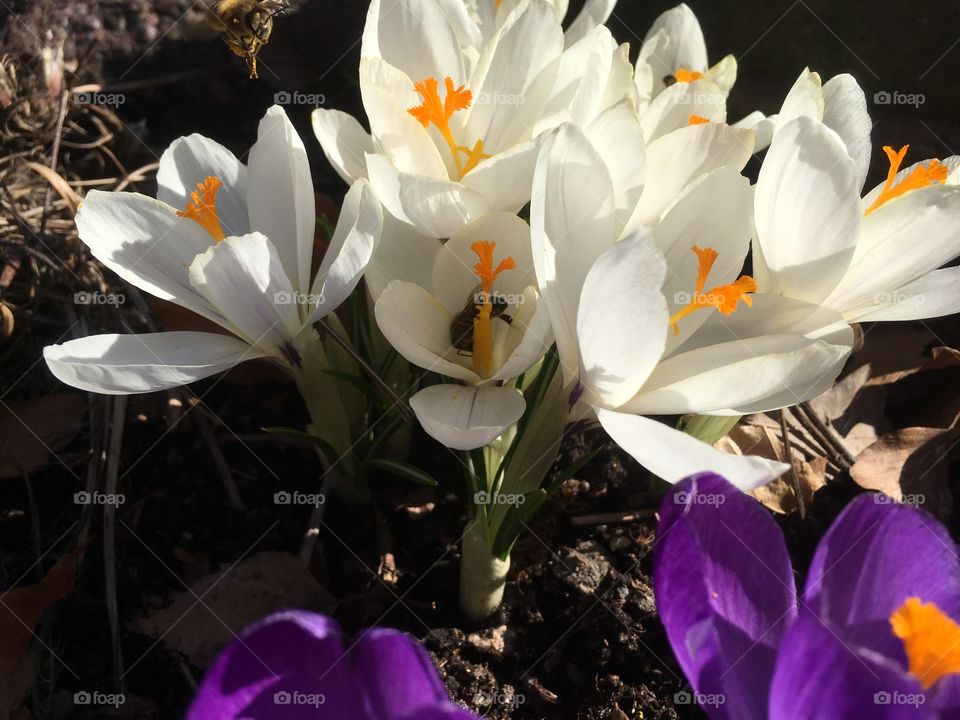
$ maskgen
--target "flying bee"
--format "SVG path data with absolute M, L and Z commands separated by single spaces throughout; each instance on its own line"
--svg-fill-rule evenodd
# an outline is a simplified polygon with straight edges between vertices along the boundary
M 484 303 L 485 297 L 479 284 L 470 294 L 462 310 L 452 320 L 450 326 L 450 336 L 453 347 L 457 349 L 460 354 L 471 354 L 473 350 L 474 320 L 478 317 L 480 308 Z M 498 317 L 509 324 L 513 321 L 512 317 L 505 314 L 509 308 L 509 304 L 503 296 L 493 293 L 488 297 L 492 306 L 491 319 Z
M 207 25 L 222 34 L 224 41 L 234 54 L 245 59 L 250 73 L 249 78 L 258 78 L 257 69 L 257 54 L 269 42 L 273 27 L 273 18 L 293 9 L 290 0 L 219 0 L 212 8 L 207 17 Z

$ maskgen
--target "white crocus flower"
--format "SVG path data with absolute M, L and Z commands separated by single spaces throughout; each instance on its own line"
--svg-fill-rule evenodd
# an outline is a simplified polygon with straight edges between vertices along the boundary
M 440 4 L 461 42 L 465 47 L 479 50 L 485 42 L 489 40 L 510 14 L 523 0 L 440 0 Z M 565 32 L 566 44 L 570 46 L 584 37 L 596 27 L 605 23 L 615 8 L 617 0 L 586 0 L 580 12 Z M 568 12 L 569 0 L 547 0 L 555 11 L 558 21 L 563 22 Z
M 231 333 L 177 332 L 96 335 L 45 348 L 44 356 L 53 374 L 67 384 L 93 392 L 120 394 L 156 391 L 199 380 L 252 358 L 271 358 L 298 377 L 313 335 L 312 324 L 334 310 L 355 288 L 379 240 L 383 214 L 367 181 L 358 181 L 348 192 L 334 237 L 313 282 L 309 278 L 316 226 L 314 192 L 305 148 L 282 108 L 272 107 L 262 121 L 246 167 L 224 147 L 198 134 L 176 140 L 160 159 L 157 200 L 140 194 L 90 191 L 76 217 L 79 235 L 95 257 L 127 282 L 156 297 L 171 301 L 212 321 Z
M 432 270 L 420 283 L 393 279 L 379 295 L 375 307 L 376 320 L 384 336 L 410 363 L 457 380 L 460 384 L 440 384 L 425 388 L 412 397 L 410 403 L 427 434 L 454 449 L 471 449 L 487 445 L 521 417 L 525 406 L 523 395 L 509 383 L 538 362 L 552 342 L 548 315 L 537 296 L 530 247 L 530 230 L 526 223 L 511 213 L 496 213 L 481 218 L 442 244 L 435 240 L 431 251 L 426 244 L 410 248 L 422 253 L 416 264 Z
M 901 170 L 908 147 L 884 149 L 891 164 L 887 179 L 861 199 L 862 157 L 851 157 L 849 144 L 824 124 L 804 115 L 779 128 L 762 166 L 756 188 L 754 269 L 759 287 L 766 292 L 797 298 L 839 311 L 848 322 L 921 319 L 960 312 L 960 268 L 937 269 L 960 254 L 960 187 L 956 187 L 960 158 L 926 160 Z
M 754 294 L 752 278 L 738 276 L 748 250 L 751 231 L 751 193 L 748 182 L 733 169 L 723 166 L 697 180 L 680 195 L 651 231 L 645 228 L 616 243 L 612 184 L 604 163 L 583 133 L 574 126 L 565 126 L 544 145 L 536 170 L 531 211 L 534 260 L 542 301 L 549 309 L 566 385 L 588 404 L 606 430 L 629 453 L 663 479 L 674 482 L 694 472 L 713 468 L 745 488 L 763 484 L 783 472 L 787 466 L 759 458 L 731 456 L 646 416 L 696 413 L 741 414 L 783 407 L 816 396 L 836 378 L 852 344 L 852 332 L 837 312 L 794 299 Z

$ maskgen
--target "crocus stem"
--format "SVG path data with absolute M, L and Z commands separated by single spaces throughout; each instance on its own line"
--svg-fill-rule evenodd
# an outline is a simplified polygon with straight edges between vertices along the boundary
M 460 581 L 460 606 L 463 613 L 469 620 L 478 622 L 490 616 L 501 604 L 507 575 L 510 567 L 510 558 L 500 559 L 492 554 L 485 530 L 483 516 L 471 520 L 462 540 L 461 574 Z

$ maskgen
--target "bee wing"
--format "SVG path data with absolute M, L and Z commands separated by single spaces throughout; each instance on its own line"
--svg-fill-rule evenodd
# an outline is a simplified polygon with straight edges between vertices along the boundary
M 297 11 L 299 7 L 297 0 L 261 0 L 261 6 L 273 16 L 290 14 Z

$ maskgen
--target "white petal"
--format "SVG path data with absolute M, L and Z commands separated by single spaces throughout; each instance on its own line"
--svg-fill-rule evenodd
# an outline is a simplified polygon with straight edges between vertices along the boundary
M 694 13 L 686 4 L 682 3 L 657 17 L 645 36 L 644 43 L 650 41 L 663 29 L 666 42 L 658 43 L 655 51 L 649 56 L 647 62 L 652 66 L 654 82 L 654 95 L 666 88 L 663 78 L 674 74 L 680 68 L 697 72 L 705 72 L 708 64 L 706 47 L 702 30 Z
M 461 0 L 437 0 L 437 4 L 443 12 L 460 45 L 466 48 L 472 48 L 479 47 L 483 41 L 482 32 L 477 22 L 472 18 L 467 4 Z
M 250 230 L 247 208 L 247 168 L 227 148 L 199 134 L 193 134 L 174 141 L 161 156 L 157 178 L 157 199 L 179 210 L 185 209 L 191 202 L 191 195 L 208 176 L 216 176 L 224 184 L 218 192 L 216 200 L 217 212 L 222 228 L 227 235 L 247 234 Z
M 668 317 L 666 302 L 660 290 L 666 270 L 664 259 L 657 250 L 649 233 L 639 232 L 608 249 L 591 268 L 583 288 L 577 326 L 582 368 L 582 382 L 587 390 L 587 401 L 615 408 L 630 399 L 644 384 L 663 353 Z
M 806 117 L 801 117 L 777 131 L 760 172 L 755 195 L 755 216 L 758 244 L 755 248 L 755 274 L 760 289 L 765 292 L 782 294 L 815 302 L 822 300 L 834 289 L 848 266 L 860 232 L 861 212 L 859 200 L 857 167 L 837 135 L 821 123 Z
M 789 123 L 800 117 L 805 117 L 819 121 L 823 120 L 824 108 L 824 98 L 819 74 L 812 72 L 807 68 L 801 74 L 788 93 L 779 113 L 775 133 L 777 133 Z
M 872 321 L 910 320 L 940 317 L 960 312 L 960 268 L 951 267 L 930 272 L 914 281 L 872 300 L 862 315 L 853 310 L 845 312 L 851 321 L 865 322 Z
M 578 375 L 576 321 L 583 283 L 594 262 L 616 240 L 613 188 L 606 164 L 578 127 L 564 124 L 545 144 L 538 160 L 533 186 L 530 215 L 533 258 L 541 296 L 548 305 L 566 385 Z
M 733 127 L 753 130 L 756 138 L 755 142 L 754 153 L 758 152 L 767 148 L 772 140 L 774 128 L 777 121 L 777 116 L 765 116 L 761 111 L 753 111 L 739 121 L 732 124 Z
M 469 450 L 482 447 L 494 440 L 509 426 L 519 420 L 525 410 L 525 402 L 521 393 L 513 388 L 487 385 L 479 387 L 468 387 L 451 384 L 441 384 L 423 389 L 410 399 L 410 404 L 423 428 L 429 435 L 448 447 L 459 450 Z
M 582 125 L 587 123 L 596 113 L 603 98 L 617 45 L 609 31 L 603 26 L 595 28 L 578 42 L 567 48 L 561 56 L 549 102 L 534 130 L 535 135 L 557 126 L 563 122 L 570 121 Z
M 851 75 L 841 74 L 830 79 L 822 88 L 824 103 L 823 122 L 838 134 L 845 144 L 848 152 L 855 162 L 858 170 L 858 190 L 862 190 L 869 169 L 871 154 L 871 137 L 872 123 L 867 110 L 866 99 L 863 90 Z
M 110 394 L 126 394 L 158 391 L 186 384 L 231 368 L 242 361 L 266 356 L 263 352 L 253 348 L 243 341 L 231 336 L 200 332 L 164 332 L 138 335 L 95 335 L 44 348 L 44 357 L 52 373 L 64 383 L 86 391 Z
M 753 148 L 754 137 L 752 131 L 733 128 L 725 124 L 710 123 L 689 126 L 670 133 L 648 144 L 646 156 L 646 175 L 648 180 L 636 212 L 628 225 L 629 230 L 641 224 L 652 225 L 658 221 L 665 210 L 691 181 L 719 167 L 729 166 L 738 171 L 744 167 L 749 159 Z
M 284 269 L 298 291 L 307 293 L 316 227 L 315 197 L 306 150 L 298 134 L 281 107 L 272 106 L 259 124 L 257 141 L 249 152 L 248 201 L 251 228 L 269 237 L 281 259 Z
M 537 297 L 531 288 L 525 294 L 526 300 L 522 308 L 526 317 L 518 315 L 514 317 L 510 327 L 511 332 L 516 331 L 522 333 L 522 339 L 503 361 L 499 370 L 488 382 L 512 379 L 527 371 L 542 358 L 554 340 L 550 320 L 549 307 Z M 529 316 L 530 306 L 534 306 L 533 316 Z
M 394 348 L 411 363 L 427 370 L 450 376 L 471 384 L 479 383 L 481 378 L 464 366 L 457 363 L 457 351 L 453 349 L 450 334 L 451 315 L 444 306 L 419 285 L 401 281 L 392 281 L 381 294 L 375 305 L 375 316 L 381 331 Z
M 375 152 L 373 140 L 353 116 L 338 110 L 317 109 L 312 114 L 312 127 L 328 161 L 344 181 L 350 184 L 366 176 L 365 154 Z
M 400 172 L 394 164 L 384 155 L 367 155 L 367 164 L 369 179 L 384 207 L 398 219 L 410 224 L 423 234 L 435 237 L 449 237 L 479 217 L 498 208 L 492 208 L 485 197 L 459 183 Z
M 736 81 L 738 69 L 737 63 L 734 56 L 728 54 L 715 64 L 708 69 L 703 75 L 703 79 L 717 86 L 724 94 L 729 94 L 733 87 Z
M 654 420 L 639 416 L 599 409 L 598 417 L 605 430 L 624 450 L 657 476 L 670 483 L 676 483 L 688 476 L 700 472 L 708 471 L 720 474 L 742 490 L 749 490 L 768 483 L 788 470 L 789 465 L 753 456 L 735 456 L 721 451 L 686 434 Z
M 645 185 L 645 142 L 638 115 L 630 101 L 624 101 L 605 111 L 586 128 L 587 137 L 604 160 L 611 175 L 615 194 L 616 212 L 615 234 L 619 236 L 636 210 Z
M 237 334 L 253 345 L 279 356 L 289 356 L 301 325 L 298 304 L 303 301 L 292 286 L 283 266 L 278 251 L 266 237 L 259 233 L 227 238 L 197 257 L 190 266 L 190 280 L 196 290 L 201 294 L 231 322 Z
M 417 81 L 430 77 L 443 78 L 449 76 L 459 85 L 466 81 L 457 38 L 442 9 L 435 0 L 403 0 L 403 2 L 372 0 L 369 7 L 362 39 L 361 58 L 379 57 Z
M 669 133 L 688 126 L 691 115 L 702 117 L 713 123 L 722 123 L 726 121 L 726 104 L 727 94 L 717 85 L 706 80 L 700 80 L 689 83 L 677 83 L 667 88 L 654 98 L 640 118 L 647 142 L 651 143 Z
M 174 302 L 220 324 L 223 320 L 204 298 L 197 294 L 190 284 L 187 270 L 194 257 L 208 249 L 216 240 L 200 225 L 191 219 L 178 217 L 172 207 L 141 194 L 94 191 L 86 195 L 75 219 L 80 237 L 95 257 L 125 280 L 156 297 Z
M 876 297 L 879 305 L 887 305 L 885 294 L 928 273 L 960 255 L 960 186 L 934 185 L 909 192 L 882 205 L 864 218 L 859 243 L 848 271 L 826 303 L 842 311 L 852 308 Z
M 422 235 L 409 225 L 398 220 L 386 212 L 383 218 L 383 228 L 381 240 L 367 268 L 364 278 L 367 289 L 374 300 L 378 299 L 389 283 L 394 280 L 401 280 L 417 284 L 426 288 L 431 287 L 432 270 L 435 256 L 442 246 L 442 242 L 436 238 Z
M 529 2 L 512 12 L 498 34 L 483 51 L 469 85 L 474 94 L 474 100 L 464 121 L 468 144 L 482 137 L 486 153 L 493 154 L 532 138 L 531 130 L 539 117 L 552 89 L 557 68 L 556 61 L 563 50 L 563 32 L 552 8 L 544 2 Z
M 463 186 L 483 196 L 491 208 L 518 212 L 529 200 L 533 174 L 541 142 L 535 139 L 515 146 L 484 161 L 462 178 L 461 182 Z
M 614 10 L 617 0 L 586 0 L 580 12 L 567 30 L 565 36 L 566 46 L 569 47 L 588 35 L 595 27 L 604 25 Z
M 379 202 L 366 180 L 360 180 L 352 186 L 345 198 L 334 234 L 313 283 L 311 290 L 316 305 L 306 322 L 311 324 L 339 307 L 357 286 L 380 241 L 383 227 L 383 213 Z

